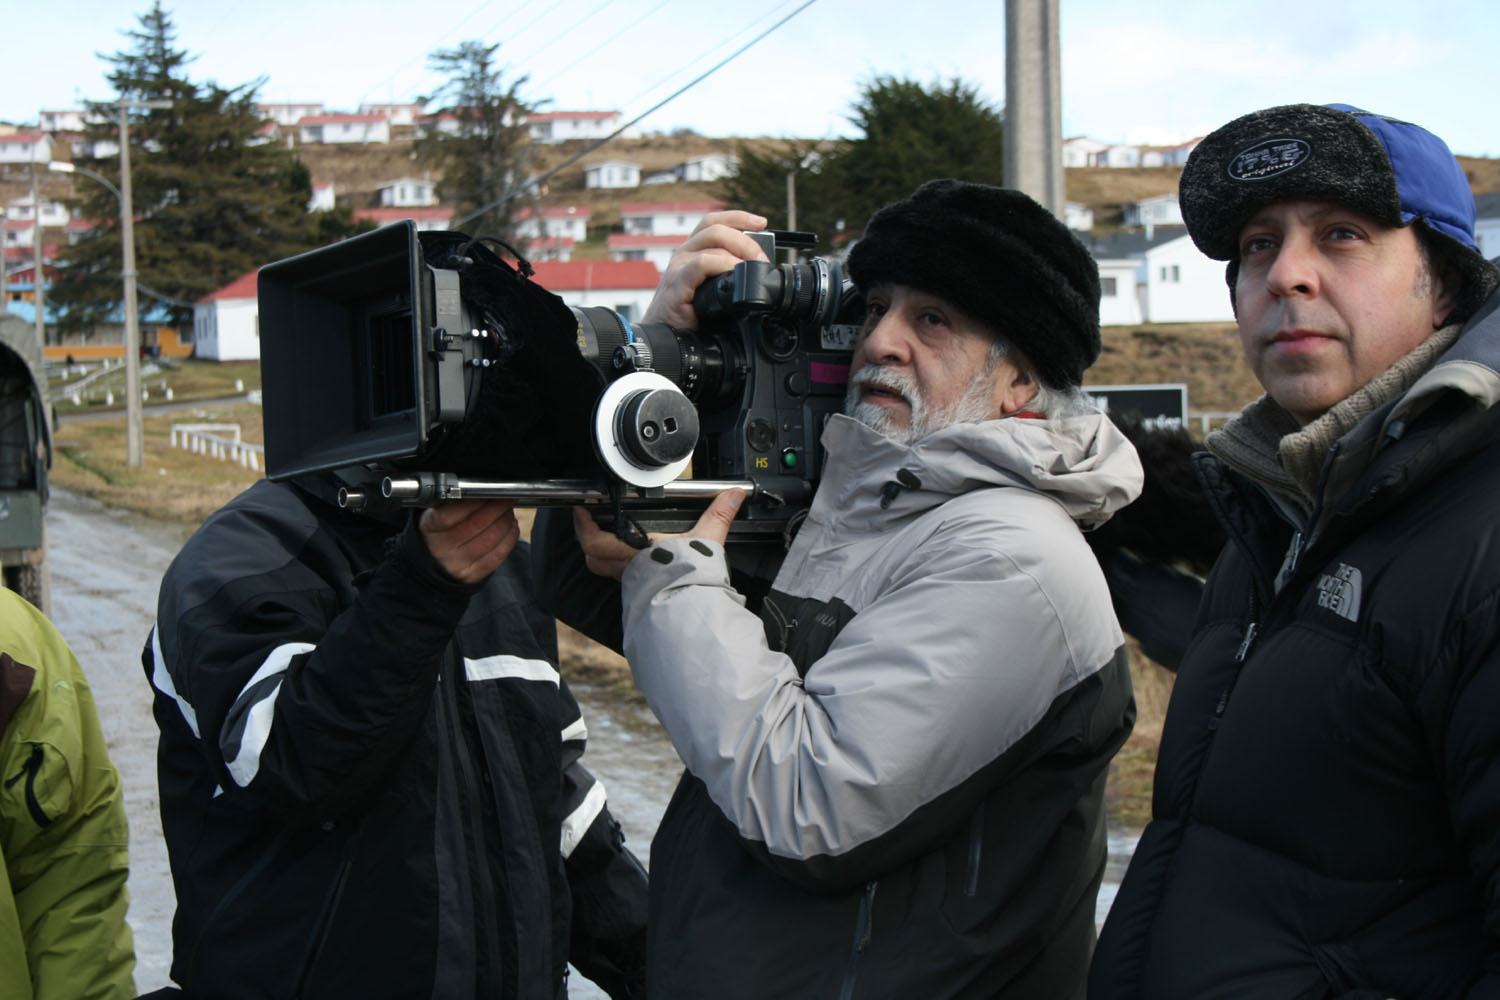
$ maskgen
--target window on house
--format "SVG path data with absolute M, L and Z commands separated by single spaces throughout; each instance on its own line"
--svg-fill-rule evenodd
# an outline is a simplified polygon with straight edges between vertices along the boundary
M 1175 283 L 1180 282 L 1180 265 L 1165 265 L 1161 267 L 1161 282 Z
M 1101 277 L 1101 297 L 1115 297 L 1117 293 L 1116 288 L 1116 278 L 1112 277 Z

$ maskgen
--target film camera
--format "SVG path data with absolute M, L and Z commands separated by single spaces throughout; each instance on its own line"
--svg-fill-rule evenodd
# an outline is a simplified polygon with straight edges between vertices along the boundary
M 733 531 L 740 536 L 783 535 L 811 501 L 823 458 L 817 441 L 827 416 L 841 409 L 857 327 L 855 295 L 835 263 L 742 263 L 696 290 L 697 332 L 639 323 L 606 308 L 572 308 L 530 280 L 531 266 L 504 243 L 453 232 L 419 232 L 407 221 L 266 266 L 259 274 L 259 299 L 267 474 L 274 480 L 333 470 L 344 483 L 339 500 L 347 506 L 422 505 L 473 497 L 509 497 L 526 506 L 582 504 L 614 517 L 617 534 L 642 542 L 641 530 L 682 531 L 695 522 L 707 500 L 728 488 L 743 487 L 749 496 Z M 755 234 L 773 261 L 776 247 L 811 247 L 810 234 Z

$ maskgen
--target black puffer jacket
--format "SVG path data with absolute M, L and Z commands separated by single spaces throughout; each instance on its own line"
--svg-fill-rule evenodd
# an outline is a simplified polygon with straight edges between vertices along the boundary
M 172 977 L 194 996 L 219 998 L 366 997 L 561 997 L 568 960 L 616 996 L 634 995 L 644 970 L 645 878 L 604 805 L 603 790 L 579 764 L 585 733 L 577 706 L 556 672 L 555 625 L 531 603 L 524 547 L 481 587 L 460 586 L 437 568 L 414 529 L 340 511 L 294 487 L 262 481 L 210 518 L 178 555 L 161 584 L 158 623 L 142 659 L 156 692 L 161 808 L 177 896 Z
M 1439 998 L 1500 996 L 1500 608 L 1500 364 L 1500 323 L 1494 301 L 1412 389 L 1378 410 L 1341 439 L 1323 469 L 1323 498 L 1298 539 L 1265 490 L 1204 455 L 1201 472 L 1232 539 L 1209 581 L 1197 628 L 1180 668 L 1159 753 L 1153 812 L 1105 926 L 1090 975 L 1090 998 L 1324 997 Z

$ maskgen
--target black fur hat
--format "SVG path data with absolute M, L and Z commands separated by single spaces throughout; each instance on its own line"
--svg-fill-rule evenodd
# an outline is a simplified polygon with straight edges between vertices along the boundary
M 1079 240 L 1047 210 L 1022 192 L 944 178 L 924 184 L 909 199 L 885 206 L 874 214 L 848 256 L 847 271 L 862 292 L 880 281 L 901 284 L 937 295 L 984 323 L 1023 353 L 1045 385 L 1058 388 L 1081 385 L 1083 373 L 1100 354 L 1099 306 L 1100 289 L 1096 262 Z
M 1239 262 L 1238 238 L 1242 226 L 1261 208 L 1276 201 L 1308 199 L 1329 201 L 1352 208 L 1387 226 L 1400 227 L 1420 222 L 1429 236 L 1429 245 L 1462 274 L 1465 286 L 1450 319 L 1464 318 L 1495 289 L 1500 273 L 1478 250 L 1475 237 L 1475 208 L 1469 181 L 1443 140 L 1419 126 L 1342 104 L 1322 105 L 1301 104 L 1273 107 L 1241 116 L 1211 133 L 1194 149 L 1180 179 L 1179 194 L 1183 216 L 1194 243 L 1208 258 L 1229 261 L 1226 277 L 1233 293 Z

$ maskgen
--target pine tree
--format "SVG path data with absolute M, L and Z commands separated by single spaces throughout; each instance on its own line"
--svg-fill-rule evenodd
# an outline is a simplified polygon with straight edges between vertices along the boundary
M 775 227 L 786 218 L 786 176 L 795 171 L 798 226 L 821 234 L 820 253 L 841 241 L 845 231 L 857 234 L 870 215 L 884 204 L 908 197 L 922 182 L 944 176 L 997 185 L 1003 183 L 1003 115 L 980 98 L 976 88 L 957 79 L 927 87 L 909 80 L 881 76 L 865 86 L 851 111 L 850 122 L 862 133 L 856 137 L 827 143 L 789 142 L 783 152 L 766 155 L 740 148 L 738 173 L 721 183 L 719 193 L 729 204 L 766 215 Z
M 526 82 L 524 75 L 506 85 L 500 71 L 492 65 L 498 45 L 469 40 L 455 48 L 435 51 L 429 58 L 429 67 L 448 76 L 447 82 L 433 95 L 422 99 L 432 113 L 453 119 L 451 130 L 434 128 L 416 142 L 418 159 L 440 171 L 437 191 L 442 202 L 453 209 L 455 222 L 479 211 L 478 216 L 460 228 L 475 235 L 496 236 L 514 242 L 516 212 L 533 201 L 533 193 L 513 194 L 527 178 L 531 152 L 525 116 L 536 109 L 521 99 L 520 89 Z
M 264 122 L 255 111 L 255 94 L 262 81 L 227 88 L 214 83 L 196 84 L 185 75 L 190 56 L 175 46 L 175 29 L 168 13 L 157 0 L 139 19 L 139 29 L 126 32 L 132 47 L 106 58 L 114 67 L 108 78 L 119 94 L 132 100 L 167 100 L 171 107 L 129 112 L 137 271 L 143 309 L 158 295 L 170 300 L 174 323 L 191 324 L 191 303 L 258 266 L 310 248 L 329 235 L 307 211 L 311 190 L 309 173 L 287 148 L 256 140 Z M 83 214 L 101 221 L 89 236 L 63 253 L 61 276 L 53 296 L 63 313 L 63 328 L 91 328 L 117 307 L 122 298 L 118 201 L 98 185 L 79 181 Z M 99 123 L 90 127 L 90 139 L 117 140 L 115 104 L 90 104 Z M 117 155 L 82 164 L 108 178 L 120 176 Z

